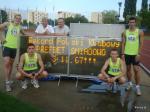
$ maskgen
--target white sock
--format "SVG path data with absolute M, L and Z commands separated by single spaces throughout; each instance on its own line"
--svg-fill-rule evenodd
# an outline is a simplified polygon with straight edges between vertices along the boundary
M 133 85 L 132 81 L 127 82 L 131 85 Z
M 136 85 L 136 88 L 139 88 L 140 86 L 141 85 Z

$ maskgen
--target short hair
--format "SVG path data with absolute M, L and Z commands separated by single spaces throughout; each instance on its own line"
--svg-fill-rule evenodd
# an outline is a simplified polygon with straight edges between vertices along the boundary
M 33 46 L 34 47 L 36 46 L 32 43 L 28 43 L 27 47 Z
M 21 14 L 15 14 L 14 17 L 15 18 L 18 16 L 22 17 L 21 16 Z
M 136 17 L 133 17 L 133 16 L 129 18 L 129 22 L 131 20 L 135 20 L 136 22 Z
M 43 17 L 42 20 L 43 21 L 44 20 L 48 20 L 48 18 L 47 17 Z
M 116 51 L 118 54 L 118 50 L 116 48 L 112 48 L 110 51 L 111 54 L 112 51 Z
M 64 18 L 58 18 L 58 20 L 62 19 L 64 22 Z

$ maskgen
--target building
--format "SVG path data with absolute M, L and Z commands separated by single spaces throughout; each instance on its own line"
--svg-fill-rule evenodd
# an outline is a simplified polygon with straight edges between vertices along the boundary
M 47 17 L 48 19 L 48 13 L 46 12 L 39 11 L 35 10 L 37 11 L 28 11 L 27 19 L 29 23 L 30 22 L 31 22 L 36 24 L 41 22 L 43 17 Z
M 7 9 L 6 11 L 8 15 L 8 21 L 13 21 L 15 14 L 20 14 L 19 10 L 20 9 L 16 10 Z
M 70 12 L 58 11 L 57 16 L 57 18 L 62 18 L 75 17 L 76 15 L 80 15 L 82 14 Z
M 101 12 L 92 12 L 91 15 L 91 22 L 98 23 L 98 24 L 102 24 L 103 23 L 102 20 L 103 19 L 102 14 Z

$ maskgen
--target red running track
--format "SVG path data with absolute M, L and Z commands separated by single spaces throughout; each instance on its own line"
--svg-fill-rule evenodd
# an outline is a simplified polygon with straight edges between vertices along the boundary
M 144 40 L 144 43 L 141 54 L 141 62 L 149 71 L 150 69 L 150 40 Z

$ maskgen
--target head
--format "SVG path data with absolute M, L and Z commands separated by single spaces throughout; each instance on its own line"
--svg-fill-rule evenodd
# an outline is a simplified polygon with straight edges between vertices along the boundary
M 117 49 L 111 49 L 110 54 L 110 55 L 113 60 L 117 59 L 119 55 Z
M 64 19 L 63 18 L 59 18 L 57 22 L 58 23 L 58 27 L 61 28 L 64 26 Z
M 42 23 L 45 28 L 48 24 L 48 18 L 44 17 L 43 19 L 42 17 Z
M 30 56 L 31 55 L 34 54 L 35 50 L 35 45 L 33 43 L 29 43 L 27 49 L 27 54 L 28 52 Z
M 21 15 L 19 14 L 15 14 L 14 19 L 14 24 L 16 24 L 17 25 L 21 23 Z
M 136 27 L 136 18 L 134 17 L 130 17 L 129 20 L 128 24 L 130 29 L 132 29 Z

